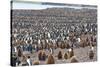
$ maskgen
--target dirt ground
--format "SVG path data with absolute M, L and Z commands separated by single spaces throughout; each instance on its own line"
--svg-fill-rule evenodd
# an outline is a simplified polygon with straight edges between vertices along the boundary
M 89 55 L 88 57 L 89 51 L 89 47 L 81 48 L 82 47 L 78 48 L 74 48 L 74 56 L 75 54 L 77 61 L 78 59 L 79 64 L 81 62 L 92 62 L 97 61 L 97 48 L 95 45 L 94 50 L 94 58 L 93 59 L 89 59 Z M 61 50 L 63 55 L 65 55 L 63 54 L 69 50 L 67 49 L 62 49 L 58 48 L 54 50 L 54 54 L 53 55 L 55 60 L 55 64 L 69 63 L 70 63 L 71 59 L 67 59 L 67 60 L 63 58 L 64 59 L 58 60 L 57 55 L 60 50 Z M 40 61 L 38 59 L 38 53 L 34 51 L 33 52 L 31 55 L 29 52 L 23 52 L 23 54 L 27 54 L 31 56 L 31 59 L 34 63 L 34 61 L 38 61 L 40 62 L 40 65 L 42 65 L 46 64 L 47 58 L 46 61 Z M 50 52 L 48 51 L 49 50 L 45 50 L 47 56 Z

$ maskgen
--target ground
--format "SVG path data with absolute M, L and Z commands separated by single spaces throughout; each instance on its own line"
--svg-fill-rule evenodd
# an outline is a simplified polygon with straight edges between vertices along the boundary
M 89 51 L 89 47 L 81 48 L 82 47 L 78 48 L 74 48 L 74 53 L 79 63 L 80 62 L 90 62 L 97 61 L 97 47 L 95 45 L 94 50 L 94 58 L 91 60 L 90 60 L 88 55 Z M 60 50 L 62 51 L 62 55 L 63 54 L 69 50 L 67 49 L 62 49 L 58 48 L 54 50 L 54 54 L 53 55 L 55 60 L 55 64 L 69 63 L 70 63 L 71 59 L 69 59 L 65 60 L 64 58 L 60 60 L 58 60 L 57 55 Z M 34 64 L 34 61 L 38 61 L 38 53 L 34 51 L 31 55 L 29 52 L 24 52 L 22 53 L 27 54 L 31 56 L 31 60 L 32 60 Z M 46 61 L 39 61 L 40 63 L 40 65 L 45 64 L 46 64 L 47 58 Z M 47 50 L 45 50 L 47 55 L 49 54 L 49 51 Z

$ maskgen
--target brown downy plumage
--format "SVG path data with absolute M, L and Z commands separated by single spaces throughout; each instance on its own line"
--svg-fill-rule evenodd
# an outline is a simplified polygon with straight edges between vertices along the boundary
M 67 42 L 66 47 L 68 50 L 70 47 L 70 46 Z
M 95 52 L 91 51 L 89 53 L 89 58 L 92 59 L 93 59 L 94 55 L 94 53 Z
M 38 55 L 38 59 L 41 60 L 42 58 L 42 51 L 39 51 Z
M 64 59 L 68 59 L 68 54 L 66 52 L 64 55 Z
M 94 55 L 93 49 L 94 51 L 93 47 L 91 47 L 89 53 L 89 58 L 92 59 L 93 59 Z
M 35 65 L 39 65 L 40 64 L 39 61 L 34 61 L 33 65 L 34 64 Z
M 62 59 L 62 52 L 60 50 L 58 54 L 58 59 Z
M 74 52 L 73 49 L 70 53 L 70 57 L 74 56 Z
M 23 54 L 22 55 L 22 50 L 20 49 L 18 49 L 18 55 L 20 58 Z
M 46 60 L 46 55 L 44 51 L 42 53 L 42 60 L 46 61 L 44 60 Z
M 48 57 L 47 62 L 45 63 L 50 64 L 55 64 L 55 61 L 53 56 L 52 55 L 51 53 Z
M 70 62 L 73 63 L 79 62 L 78 61 L 74 55 L 73 57 L 72 57 Z

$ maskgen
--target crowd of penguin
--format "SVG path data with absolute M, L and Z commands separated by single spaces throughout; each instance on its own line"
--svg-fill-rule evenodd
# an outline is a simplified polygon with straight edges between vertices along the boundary
M 30 16 L 31 12 L 32 11 L 26 11 L 25 15 L 23 16 L 21 16 L 20 12 L 15 14 L 13 14 L 12 28 L 11 35 L 11 64 L 12 66 L 16 66 L 23 65 L 21 66 L 33 65 L 37 65 L 41 64 L 41 61 L 44 61 L 46 65 L 47 64 L 54 64 L 56 63 L 55 58 L 56 56 L 58 61 L 63 59 L 67 60 L 70 59 L 70 63 L 80 62 L 75 54 L 75 51 L 73 50 L 81 48 L 89 47 L 88 54 L 88 56 L 87 56 L 90 60 L 94 58 L 95 53 L 94 52 L 94 48 L 97 47 L 97 24 L 96 17 L 93 18 L 96 20 L 92 21 L 91 18 L 87 23 L 86 18 L 83 17 L 85 19 L 81 20 L 78 20 L 81 22 L 76 22 L 76 20 L 75 19 L 68 20 L 63 19 L 66 18 L 68 17 L 63 17 L 61 21 L 53 20 L 58 18 L 56 17 L 58 16 L 53 17 L 53 19 L 48 19 L 51 17 L 46 17 L 50 14 L 48 14 L 45 18 L 44 15 L 46 11 L 44 12 L 41 21 L 41 18 L 37 19 L 31 19 L 35 21 L 36 22 L 31 22 L 30 18 L 26 18 L 25 20 L 25 17 Z M 88 12 L 87 13 L 90 11 L 91 14 L 88 15 L 90 17 L 92 15 L 96 15 L 94 14 L 96 13 L 91 11 L 91 10 L 88 10 L 84 12 Z M 36 52 L 38 60 L 33 60 L 32 62 L 32 58 L 36 58 L 33 56 Z M 56 49 L 60 49 L 57 54 L 55 57 L 55 51 Z M 78 15 L 74 16 L 72 13 L 74 19 L 75 16 L 76 18 L 80 17 L 80 14 L 78 17 L 77 16 Z M 36 18 L 38 14 L 34 15 L 36 14 L 34 14 L 33 18 L 36 16 Z M 63 52 L 62 51 L 63 49 L 67 51 Z M 27 53 L 28 51 L 28 54 L 24 54 L 25 52 Z M 80 12 L 81 15 L 81 9 L 79 12 Z M 84 17 L 84 13 L 82 14 Z M 78 12 L 78 10 L 75 11 Z M 40 16 L 41 14 L 41 13 L 39 14 Z M 73 20 L 72 21 L 72 22 L 69 21 Z M 43 11 L 38 11 L 41 12 Z M 24 11 L 23 9 L 22 11 Z M 48 13 L 48 9 L 47 11 Z M 16 19 L 17 17 L 17 21 Z M 52 11 L 51 12 L 52 14 Z M 73 11 L 72 12 L 73 14 Z M 19 17 L 21 18 L 18 18 Z M 44 20 L 43 18 L 44 17 Z M 89 19 L 88 17 L 87 18 Z M 24 21 L 21 21 L 22 20 Z M 47 20 L 49 21 L 46 21 Z M 75 23 L 74 21 L 75 20 Z

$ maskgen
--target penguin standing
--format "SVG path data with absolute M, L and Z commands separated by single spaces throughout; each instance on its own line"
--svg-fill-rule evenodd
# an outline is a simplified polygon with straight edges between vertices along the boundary
M 66 59 L 67 61 L 68 57 L 68 53 L 65 53 L 64 55 L 64 59 Z
M 42 51 L 39 51 L 38 55 L 38 59 L 41 60 L 42 60 Z
M 45 63 L 50 64 L 55 64 L 55 62 L 54 58 L 52 54 L 51 53 L 48 57 L 47 62 Z
M 27 60 L 26 60 L 29 66 L 33 65 L 32 64 L 32 62 L 30 56 L 28 56 Z
M 62 59 L 62 52 L 60 50 L 58 54 L 58 59 Z
M 53 48 L 50 48 L 50 53 L 53 54 L 54 52 L 53 53 Z
M 23 54 L 21 49 L 19 47 L 18 52 L 18 57 L 21 57 Z
M 70 59 L 73 55 L 74 57 L 74 52 L 72 48 L 71 47 L 68 51 L 69 57 Z
M 42 60 L 45 61 L 46 59 L 46 54 L 43 50 L 42 55 Z
M 89 59 L 93 59 L 94 57 L 94 47 L 92 47 L 94 46 L 90 47 L 89 54 Z

